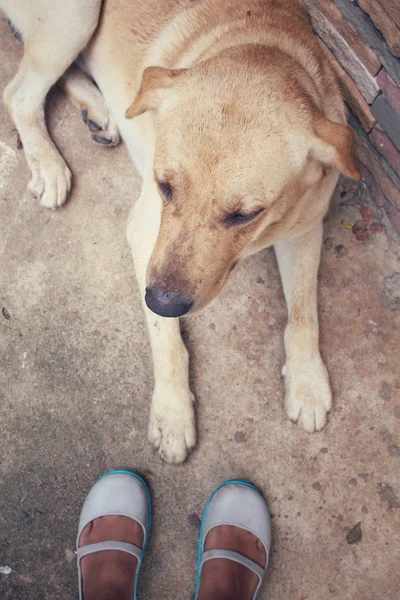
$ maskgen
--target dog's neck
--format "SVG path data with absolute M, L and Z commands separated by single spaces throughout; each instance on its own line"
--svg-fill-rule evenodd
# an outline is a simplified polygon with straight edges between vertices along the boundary
M 145 61 L 144 67 L 158 65 L 173 69 L 188 68 L 231 51 L 235 52 L 242 47 L 252 45 L 280 51 L 292 62 L 294 68 L 303 70 L 305 77 L 311 81 L 314 89 L 325 95 L 326 79 L 319 48 L 304 12 L 298 2 L 294 1 L 271 2 L 267 0 L 250 0 L 244 4 L 239 0 L 228 0 L 222 3 L 218 0 L 204 0 L 176 14 L 152 47 Z M 341 121 L 344 116 L 332 114 L 331 119 Z M 299 47 L 293 41 L 301 38 Z M 268 62 L 268 50 L 265 54 Z M 199 32 L 195 37 L 193 31 Z
M 174 69 L 191 67 L 198 63 L 208 59 L 233 46 L 253 44 L 272 46 L 284 45 L 285 37 L 288 41 L 288 48 L 294 44 L 290 26 L 285 26 L 289 21 L 288 0 L 280 2 L 271 2 L 267 0 L 248 0 L 245 5 L 241 0 L 227 0 L 223 3 L 219 0 L 203 0 L 189 6 L 175 14 L 167 27 L 161 32 L 146 61 L 146 66 L 159 65 Z M 291 6 L 295 14 L 291 20 L 301 21 L 304 14 L 297 2 L 293 0 Z M 279 35 L 275 34 L 273 25 L 279 21 Z

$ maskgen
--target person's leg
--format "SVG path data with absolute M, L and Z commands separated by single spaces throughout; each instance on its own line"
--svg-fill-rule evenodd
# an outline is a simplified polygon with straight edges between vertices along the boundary
M 82 559 L 82 569 L 84 600 L 132 600 L 137 561 L 135 557 L 116 551 L 107 551 L 90 555 Z M 251 600 L 258 582 L 255 574 L 243 565 L 224 559 L 215 559 L 206 563 L 203 568 L 198 600 Z M 262 567 L 266 565 L 266 555 L 264 547 L 258 538 L 249 532 L 233 526 L 221 526 L 212 530 L 207 537 L 205 549 L 209 550 L 222 548 L 232 550 L 252 560 Z M 81 546 L 107 540 L 119 539 L 143 547 L 143 532 L 137 523 L 126 517 L 113 516 L 96 519 L 85 528 L 81 536 Z
M 109 550 L 88 555 L 82 559 L 81 564 L 84 600 L 132 600 L 137 566 L 137 558 L 124 552 Z M 80 537 L 80 547 L 109 540 L 116 540 L 131 543 L 141 548 L 143 547 L 143 530 L 139 523 L 127 517 L 117 516 L 105 516 L 94 520 L 85 527 Z
M 151 505 L 150 494 L 146 484 L 137 474 L 126 471 L 113 471 L 100 478 L 89 492 L 82 509 L 78 531 L 77 544 L 79 600 L 131 600 L 136 597 L 136 591 L 140 566 L 148 537 L 151 523 Z
M 245 566 L 227 559 L 214 559 L 205 563 L 202 570 L 201 583 L 197 600 L 251 600 L 258 582 L 257 576 Z M 211 530 L 206 539 L 205 550 L 220 549 L 232 550 L 250 559 L 261 567 L 265 568 L 267 557 L 263 545 L 257 537 L 248 531 L 232 526 L 222 525 Z
M 195 600 L 253 600 L 256 596 L 267 567 L 271 538 L 270 518 L 267 504 L 261 493 L 254 486 L 242 481 L 229 481 L 216 489 L 209 499 L 202 520 L 199 545 L 199 571 Z

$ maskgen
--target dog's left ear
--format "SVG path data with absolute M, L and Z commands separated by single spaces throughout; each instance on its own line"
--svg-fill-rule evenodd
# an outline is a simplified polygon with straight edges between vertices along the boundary
M 141 86 L 135 99 L 126 112 L 126 118 L 129 119 L 136 117 L 148 110 L 155 110 L 159 107 L 167 92 L 172 86 L 177 77 L 179 77 L 188 69 L 181 69 L 175 70 L 159 67 L 147 67 L 144 72 L 142 78 Z
M 311 147 L 311 156 L 322 163 L 333 167 L 346 176 L 359 181 L 361 176 L 354 153 L 353 142 L 353 131 L 347 126 L 333 122 L 323 117 L 319 117 L 314 123 L 314 135 Z

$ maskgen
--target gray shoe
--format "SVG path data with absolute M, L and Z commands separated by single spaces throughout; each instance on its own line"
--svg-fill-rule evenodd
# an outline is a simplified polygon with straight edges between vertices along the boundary
M 250 483 L 239 480 L 232 480 L 220 485 L 209 498 L 203 515 L 199 538 L 198 563 L 198 572 L 195 597 L 197 599 L 199 590 L 202 568 L 206 561 L 217 559 L 228 559 L 243 565 L 255 573 L 258 579 L 258 584 L 252 599 L 255 600 L 267 568 L 271 543 L 271 521 L 267 503 L 259 490 Z M 228 525 L 238 527 L 250 532 L 260 540 L 264 547 L 266 554 L 266 564 L 264 569 L 248 558 L 230 550 L 222 549 L 204 550 L 207 535 L 212 529 L 221 525 Z
M 77 553 L 79 600 L 83 600 L 83 586 L 81 568 L 81 559 L 90 554 L 103 551 L 116 550 L 128 553 L 136 557 L 138 562 L 134 587 L 134 600 L 137 598 L 138 579 L 144 556 L 151 526 L 151 502 L 150 493 L 146 483 L 140 476 L 133 472 L 122 470 L 116 470 L 102 476 L 91 489 L 84 503 L 80 518 L 77 539 Z M 103 516 L 122 516 L 132 518 L 140 524 L 143 530 L 144 538 L 143 549 L 133 544 L 119 541 L 105 541 L 80 547 L 79 542 L 83 529 L 92 521 Z

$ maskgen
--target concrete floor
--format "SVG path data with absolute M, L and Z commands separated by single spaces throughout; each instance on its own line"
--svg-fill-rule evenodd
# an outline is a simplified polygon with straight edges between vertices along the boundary
M 140 598 L 192 598 L 195 583 L 198 522 L 208 495 L 217 484 L 230 477 L 245 477 L 259 485 L 268 498 L 273 516 L 273 548 L 267 580 L 259 598 L 279 600 L 376 600 L 398 599 L 400 546 L 400 468 L 399 287 L 394 273 L 399 271 L 399 250 L 382 232 L 361 243 L 340 221 L 356 221 L 360 200 L 353 185 L 341 184 L 327 220 L 320 278 L 321 345 L 334 389 L 334 406 L 326 429 L 311 436 L 290 423 L 284 414 L 280 373 L 284 357 L 282 339 L 286 313 L 273 251 L 260 252 L 235 271 L 225 290 L 207 309 L 184 322 L 185 338 L 191 353 L 192 386 L 197 396 L 199 446 L 184 467 L 166 466 L 148 444 L 146 434 L 152 379 L 149 345 L 124 227 L 131 202 L 138 196 L 139 184 L 124 146 L 109 150 L 94 146 L 76 110 L 56 90 L 49 98 L 49 120 L 54 139 L 73 171 L 75 186 L 70 203 L 58 212 L 48 212 L 24 197 L 28 174 L 23 154 L 17 147 L 17 133 L 2 107 L 0 113 L 0 439 L 0 600 L 65 600 L 76 597 L 74 544 L 79 511 L 88 488 L 102 472 L 115 467 L 137 468 L 150 482 L 154 503 L 154 529 L 141 582 Z M 15 72 L 21 51 L 2 20 L 0 24 L 1 90 Z M 350 545 L 346 538 L 349 531 L 360 521 L 363 540 Z

